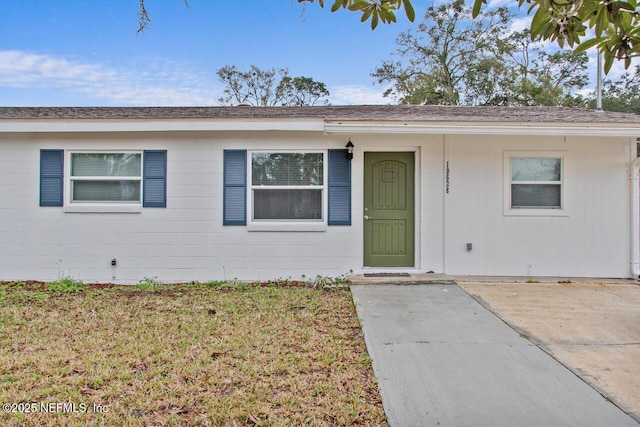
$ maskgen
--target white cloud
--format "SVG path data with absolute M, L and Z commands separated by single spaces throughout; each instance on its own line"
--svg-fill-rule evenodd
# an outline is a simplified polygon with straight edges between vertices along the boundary
M 483 6 L 483 9 L 487 9 L 488 10 L 492 9 L 496 9 L 500 7 L 513 7 L 515 3 L 513 0 L 490 0 L 487 4 Z
M 530 29 L 532 19 L 531 15 L 522 17 L 515 18 L 510 21 L 509 33 L 520 32 L 526 29 Z
M 102 64 L 68 59 L 59 56 L 34 53 L 15 50 L 0 51 L 0 88 L 6 88 L 36 91 L 48 90 L 67 95 L 78 95 L 77 99 L 89 100 L 97 105 L 155 105 L 162 106 L 185 105 L 215 105 L 217 96 L 215 85 L 210 80 L 212 76 L 203 76 L 185 67 L 172 62 L 159 60 L 149 60 L 137 66 L 123 67 L 113 67 Z
M 60 56 L 13 50 L 0 50 L 0 91 L 10 89 L 12 93 L 24 91 L 37 95 L 36 99 L 37 105 L 55 106 L 60 105 L 72 105 L 121 106 L 183 106 L 218 105 L 217 100 L 221 93 L 215 74 L 208 75 L 195 71 L 187 66 L 160 59 L 139 58 L 125 65 L 111 66 L 101 63 L 67 58 Z M 367 104 L 393 104 L 393 100 L 382 96 L 383 88 L 377 89 L 356 85 L 330 87 L 330 102 L 334 105 Z M 2 101 L 2 105 L 21 105 L 23 102 L 15 102 L 5 97 Z M 59 104 L 61 98 L 65 104 Z
M 383 97 L 382 93 L 383 89 L 373 90 L 375 89 L 356 85 L 349 85 L 345 86 L 337 86 L 329 89 L 331 94 L 329 100 L 332 105 L 363 105 L 386 104 L 394 103 L 392 99 Z

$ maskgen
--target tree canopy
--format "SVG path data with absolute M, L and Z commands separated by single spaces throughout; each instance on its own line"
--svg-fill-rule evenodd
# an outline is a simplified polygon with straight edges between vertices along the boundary
M 394 95 L 402 103 L 410 104 L 417 103 L 449 105 L 467 104 L 478 98 L 465 89 L 478 88 L 484 85 L 491 85 L 492 73 L 495 69 L 490 63 L 496 49 L 500 49 L 501 41 L 501 34 L 506 27 L 509 17 L 507 10 L 502 8 L 485 15 L 480 19 L 469 22 L 471 11 L 464 4 L 464 0 L 456 0 L 452 3 L 428 7 L 423 20 L 416 29 L 401 33 L 396 40 L 397 48 L 396 55 L 399 59 L 386 61 L 371 74 L 380 84 L 393 83 L 392 87 L 385 92 L 385 96 Z
M 224 105 L 233 105 L 246 104 L 254 106 L 294 106 L 328 104 L 327 98 L 330 94 L 324 83 L 318 82 L 308 77 L 290 77 L 286 68 L 277 69 L 273 68 L 264 70 L 252 64 L 248 70 L 239 70 L 236 66 L 226 65 L 216 71 L 220 81 L 225 85 L 224 94 L 218 101 Z
M 577 50 L 577 54 L 595 46 L 605 56 L 605 71 L 608 72 L 616 59 L 624 61 L 626 69 L 630 66 L 632 58 L 640 56 L 640 3 L 636 0 L 512 0 L 518 2 L 519 7 L 527 6 L 527 14 L 533 15 L 529 33 L 533 39 L 555 41 L 561 48 L 566 45 Z M 396 22 L 396 12 L 403 8 L 408 19 L 412 22 L 416 16 L 410 0 L 334 0 L 331 10 L 336 11 L 341 8 L 362 13 L 362 21 L 371 20 L 371 27 L 375 29 L 379 22 L 388 23 Z M 472 15 L 477 18 L 486 4 L 487 0 L 474 0 Z M 312 3 L 316 2 L 323 8 L 325 0 L 298 0 L 299 3 L 308 2 Z
M 604 110 L 640 114 L 640 65 L 638 65 L 633 72 L 629 71 L 616 80 L 605 79 L 603 83 L 602 100 L 602 106 Z M 595 108 L 596 104 L 595 94 L 588 97 L 587 101 L 590 108 Z
M 620 1 L 614 0 L 518 0 L 520 6 L 528 5 L 528 13 L 533 15 L 531 26 L 531 36 L 543 40 L 556 41 L 561 48 L 566 44 L 570 47 L 576 47 L 576 52 L 583 52 L 594 46 L 605 56 L 605 72 L 609 72 L 615 59 L 624 61 L 626 69 L 630 66 L 632 58 L 640 56 L 640 4 L 635 0 Z M 474 17 L 479 15 L 482 6 L 485 0 L 475 0 L 473 12 Z M 588 34 L 588 30 L 593 31 L 593 36 Z
M 472 11 L 463 0 L 455 0 L 451 3 L 429 7 L 417 28 L 401 33 L 396 40 L 397 48 L 391 59 L 385 61 L 371 74 L 379 84 L 390 86 L 383 95 L 395 97 L 398 102 L 407 104 L 473 105 L 573 105 L 576 101 L 572 95 L 574 91 L 583 88 L 587 83 L 586 69 L 587 57 L 585 53 L 578 55 L 564 49 L 554 53 L 546 53 L 539 44 L 531 42 L 528 32 L 509 33 L 507 28 L 511 15 L 505 7 L 491 10 L 474 20 L 470 20 Z

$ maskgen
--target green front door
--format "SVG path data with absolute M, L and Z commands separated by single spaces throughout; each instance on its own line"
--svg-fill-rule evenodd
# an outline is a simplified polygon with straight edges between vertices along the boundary
M 373 267 L 414 267 L 414 152 L 365 152 L 364 181 L 364 266 Z

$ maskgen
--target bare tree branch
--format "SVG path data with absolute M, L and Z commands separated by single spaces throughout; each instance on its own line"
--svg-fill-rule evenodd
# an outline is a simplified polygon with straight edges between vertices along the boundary
M 139 0 L 139 6 L 140 10 L 138 14 L 139 19 L 138 20 L 139 27 L 136 33 L 138 35 L 144 32 L 147 27 L 151 22 L 150 16 L 145 6 L 145 0 Z M 186 7 L 188 8 L 189 6 L 188 0 L 183 0 Z

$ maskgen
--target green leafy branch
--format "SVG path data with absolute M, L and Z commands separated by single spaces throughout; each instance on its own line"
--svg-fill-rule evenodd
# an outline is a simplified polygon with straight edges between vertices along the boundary
M 342 8 L 354 12 L 358 11 L 362 13 L 361 22 L 365 22 L 371 19 L 371 28 L 375 29 L 380 22 L 387 24 L 396 23 L 396 12 L 404 7 L 406 16 L 409 21 L 413 22 L 415 18 L 415 11 L 410 0 L 334 0 L 331 10 L 333 13 Z M 324 7 L 324 0 L 298 0 L 299 3 L 307 2 L 311 3 L 316 2 L 322 7 Z
M 531 39 L 537 39 L 555 41 L 561 48 L 566 44 L 570 47 L 576 47 L 575 52 L 581 53 L 595 46 L 605 57 L 605 73 L 610 70 L 615 60 L 623 60 L 627 69 L 631 64 L 632 58 L 640 56 L 640 9 L 637 0 L 620 1 L 616 0 L 518 0 L 521 7 L 525 4 L 529 5 L 528 13 L 533 15 L 531 26 Z M 475 0 L 473 10 L 473 16 L 477 18 L 486 0 Z M 587 36 L 587 30 L 593 30 L 594 37 Z

